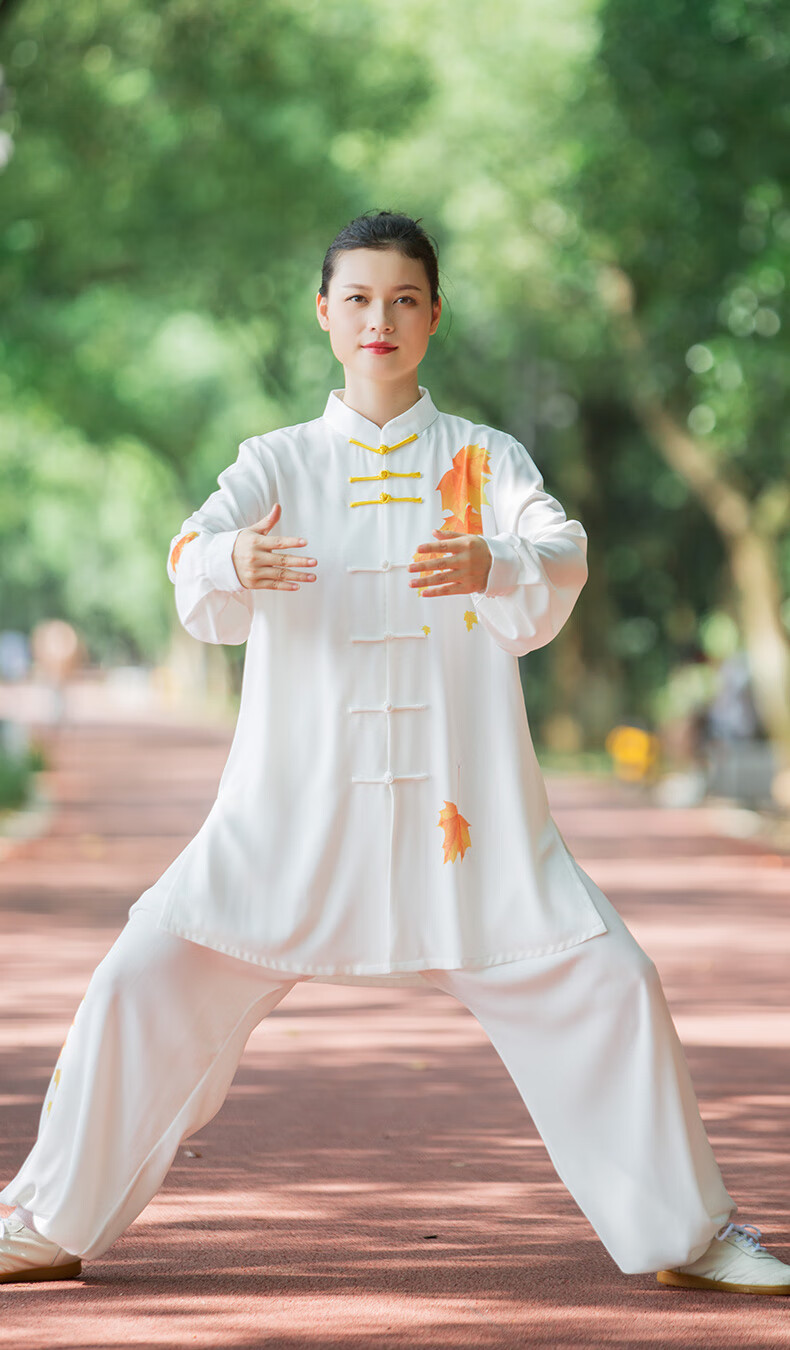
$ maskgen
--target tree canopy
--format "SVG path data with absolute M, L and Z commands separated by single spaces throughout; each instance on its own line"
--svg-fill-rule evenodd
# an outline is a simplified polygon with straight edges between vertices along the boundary
M 338 228 L 359 211 L 382 205 L 418 214 L 438 240 L 448 309 L 423 371 L 437 402 L 509 429 L 529 445 L 552 488 L 590 533 L 591 578 L 575 619 L 555 644 L 526 663 L 537 724 L 569 716 L 589 744 L 599 744 L 618 713 L 655 717 L 676 667 L 698 648 L 717 655 L 741 637 L 753 657 L 764 724 L 780 740 L 787 692 L 790 582 L 786 282 L 790 260 L 787 85 L 790 25 L 779 0 L 673 0 L 652 9 L 634 0 L 557 0 L 523 7 L 514 0 L 375 6 L 368 0 L 237 1 L 76 0 L 67 8 L 20 0 L 0 17 L 5 81 L 0 130 L 0 314 L 3 475 L 14 489 L 0 507 L 5 625 L 24 626 L 46 612 L 74 618 L 97 656 L 161 657 L 173 618 L 163 560 L 168 540 L 248 435 L 317 414 L 339 373 L 311 308 L 324 250 Z

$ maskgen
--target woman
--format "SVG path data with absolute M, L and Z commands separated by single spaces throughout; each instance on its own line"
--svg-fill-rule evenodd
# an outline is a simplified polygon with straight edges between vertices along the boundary
M 301 980 L 427 985 L 445 990 L 469 1006 L 493 1041 L 535 1120 L 559 1174 L 624 1272 L 657 1271 L 667 1284 L 790 1293 L 790 1271 L 730 1218 L 735 1211 L 711 1152 L 655 969 L 600 891 L 572 860 L 551 818 L 524 711 L 516 656 L 549 642 L 566 620 L 586 579 L 586 534 L 546 492 L 526 449 L 505 433 L 436 411 L 417 371 L 441 314 L 436 255 L 418 222 L 383 211 L 354 221 L 333 241 L 324 263 L 316 315 L 345 371 L 345 389 L 331 392 L 322 417 L 245 441 L 215 492 L 174 538 L 168 564 L 181 623 L 203 642 L 248 643 L 238 725 L 215 803 L 201 830 L 160 879 L 131 907 L 128 925 L 95 973 L 52 1076 L 37 1143 L 0 1199 L 17 1206 L 0 1247 L 3 1280 L 60 1278 L 80 1273 L 80 1257 L 99 1256 L 155 1195 L 182 1141 L 219 1110 L 251 1029 Z

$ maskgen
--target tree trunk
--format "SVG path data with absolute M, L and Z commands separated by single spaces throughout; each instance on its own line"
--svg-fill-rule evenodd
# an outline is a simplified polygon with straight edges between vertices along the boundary
M 630 281 L 619 269 L 607 269 L 600 292 L 616 321 L 628 365 L 631 406 L 646 435 L 670 467 L 688 484 L 719 532 L 726 551 L 734 583 L 739 623 L 749 662 L 756 707 L 766 731 L 780 759 L 780 771 L 790 769 L 790 642 L 781 617 L 781 591 L 778 552 L 773 536 L 758 529 L 752 504 L 742 491 L 723 476 L 722 470 L 702 445 L 667 411 L 655 389 L 646 355 L 644 341 L 633 314 L 633 293 Z

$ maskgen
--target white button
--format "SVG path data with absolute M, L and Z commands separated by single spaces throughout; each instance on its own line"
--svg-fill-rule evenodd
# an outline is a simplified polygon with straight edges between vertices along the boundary
M 384 781 L 389 784 L 393 782 L 394 776 L 389 770 L 384 776 Z
M 391 702 L 387 701 L 383 706 L 385 711 L 391 711 L 393 706 Z
M 386 559 L 382 561 L 381 566 L 382 570 L 386 571 L 390 569 L 391 564 L 390 561 Z

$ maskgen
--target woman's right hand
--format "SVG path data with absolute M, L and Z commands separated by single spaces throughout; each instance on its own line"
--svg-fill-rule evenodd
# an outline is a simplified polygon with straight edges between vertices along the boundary
M 299 581 L 315 581 L 317 575 L 313 572 L 303 572 L 295 569 L 317 565 L 314 558 L 288 556 L 274 551 L 305 546 L 306 540 L 294 537 L 269 536 L 269 532 L 280 517 L 282 508 L 276 502 L 269 513 L 256 523 L 239 531 L 232 552 L 232 560 L 239 580 L 245 588 L 258 589 L 299 589 Z

